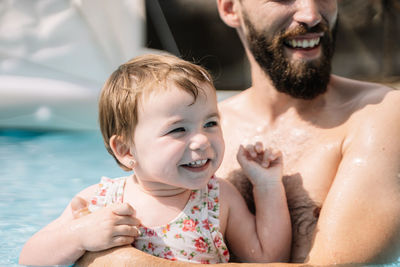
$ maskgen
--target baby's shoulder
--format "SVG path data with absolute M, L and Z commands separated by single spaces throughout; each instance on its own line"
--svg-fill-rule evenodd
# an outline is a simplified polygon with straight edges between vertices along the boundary
M 76 196 L 80 197 L 88 201 L 93 197 L 94 197 L 96 193 L 99 186 L 99 183 L 95 184 L 93 184 L 87 187 L 78 193 Z
M 101 178 L 98 183 L 94 184 L 91 185 L 79 192 L 76 196 L 78 196 L 85 199 L 85 200 L 89 201 L 94 197 L 99 194 L 101 194 L 101 191 L 109 188 L 113 188 L 114 190 L 113 191 L 118 189 L 118 188 L 122 187 L 122 190 L 125 184 L 127 177 L 112 178 L 105 177 L 101 177 Z

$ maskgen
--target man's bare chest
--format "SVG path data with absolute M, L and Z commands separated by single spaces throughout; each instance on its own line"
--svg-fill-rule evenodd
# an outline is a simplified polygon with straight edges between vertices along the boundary
M 241 140 L 236 137 L 234 141 L 227 140 L 227 152 L 230 159 L 225 157 L 225 165 L 229 161 L 231 162 L 229 176 L 231 181 L 238 187 L 244 187 L 240 190 L 250 204 L 251 202 L 251 186 L 245 182 L 235 158 L 237 152 L 231 147 L 239 146 L 240 143 L 253 143 L 256 141 L 262 141 L 265 146 L 281 150 L 283 155 L 284 175 L 283 180 L 285 187 L 292 223 L 293 231 L 292 260 L 302 262 L 307 255 L 311 247 L 313 233 L 319 217 L 319 213 L 333 181 L 341 159 L 342 142 L 343 138 L 340 129 L 331 130 L 303 128 L 296 128 L 287 128 L 283 131 L 271 130 L 263 130 L 248 131 Z M 229 168 L 228 164 L 223 166 L 223 168 Z
M 239 168 L 236 158 L 237 151 L 240 144 L 253 144 L 258 141 L 261 141 L 265 147 L 280 150 L 283 155 L 284 175 L 290 177 L 296 177 L 301 176 L 304 186 L 306 186 L 311 190 L 317 185 L 323 187 L 330 186 L 333 177 L 336 171 L 341 158 L 343 138 L 343 132 L 341 128 L 331 129 L 321 129 L 305 126 L 301 127 L 289 126 L 276 129 L 265 127 L 245 127 L 232 132 L 225 136 L 226 148 L 225 158 L 222 164 L 222 173 L 226 174 L 235 169 Z M 291 180 L 287 179 L 287 185 L 291 185 Z

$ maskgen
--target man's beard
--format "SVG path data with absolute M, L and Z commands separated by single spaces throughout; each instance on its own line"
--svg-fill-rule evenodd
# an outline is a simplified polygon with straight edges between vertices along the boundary
M 258 32 L 244 13 L 244 22 L 248 30 L 247 38 L 250 49 L 255 59 L 263 71 L 270 77 L 276 89 L 280 92 L 288 94 L 294 98 L 310 100 L 326 92 L 331 72 L 331 64 L 334 51 L 336 36 L 337 23 L 331 32 L 327 24 L 321 23 L 311 28 L 303 25 L 300 25 L 295 29 L 277 34 L 270 40 L 262 31 Z M 295 63 L 291 63 L 284 55 L 284 40 L 299 35 L 309 33 L 320 33 L 324 33 L 320 40 L 320 44 L 322 48 L 322 54 L 320 59 L 308 61 L 299 61 Z

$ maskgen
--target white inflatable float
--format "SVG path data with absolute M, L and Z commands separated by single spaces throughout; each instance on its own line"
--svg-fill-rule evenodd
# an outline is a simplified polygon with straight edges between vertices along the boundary
M 85 130 L 97 128 L 97 96 L 105 80 L 117 66 L 133 57 L 145 52 L 144 43 L 145 8 L 143 0 L 121 0 L 117 1 L 101 0 L 1 0 L 0 8 L 0 128 L 57 129 Z

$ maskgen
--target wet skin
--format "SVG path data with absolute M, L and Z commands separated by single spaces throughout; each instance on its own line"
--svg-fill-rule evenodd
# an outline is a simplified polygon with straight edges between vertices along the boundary
M 396 137 L 399 132 L 398 113 L 399 93 L 383 86 L 331 76 L 326 92 L 310 100 L 299 99 L 277 91 L 272 80 L 253 53 L 254 48 L 249 43 L 249 22 L 253 25 L 254 30 L 269 40 L 282 31 L 289 31 L 303 24 L 309 28 L 325 23 L 332 31 L 337 19 L 337 1 L 330 0 L 318 1 L 309 0 L 283 1 L 217 0 L 221 18 L 227 25 L 236 29 L 245 49 L 251 67 L 252 87 L 220 104 L 224 137 L 228 144 L 222 166 L 217 174 L 243 186 L 243 179 L 234 157 L 238 144 L 259 139 L 269 146 L 279 148 L 283 153 L 283 157 L 286 192 L 293 225 L 292 254 L 291 262 L 308 262 L 316 264 L 328 264 L 346 262 L 368 262 L 396 258 L 400 250 L 398 241 L 400 221 L 400 205 L 395 204 L 400 198 L 398 176 L 400 170 L 399 161 L 394 159 L 400 156 L 400 143 Z M 284 41 L 284 55 L 294 70 L 305 62 L 318 62 L 323 51 L 320 43 L 314 41 L 310 48 L 310 39 L 317 38 L 319 33 L 294 35 Z M 378 228 L 379 220 L 385 221 Z M 387 233 L 386 237 L 382 237 L 381 232 Z M 370 203 L 372 195 L 375 201 Z M 243 190 L 244 195 L 251 196 Z
M 267 120 L 264 111 L 265 107 L 256 95 L 254 87 L 220 104 L 224 137 L 227 144 L 224 159 L 218 174 L 234 181 L 243 179 L 236 158 L 236 149 L 239 144 L 261 139 L 273 147 L 279 147 L 283 153 L 283 157 L 286 192 L 293 226 L 292 255 L 291 262 L 306 262 L 312 264 L 323 264 L 357 262 L 385 262 L 396 261 L 399 256 L 400 196 L 399 170 L 400 144 L 398 138 L 400 134 L 400 123 L 398 119 L 400 98 L 399 92 L 380 85 L 358 82 L 333 76 L 327 93 L 317 102 L 301 109 L 293 107 L 281 110 L 279 120 Z M 92 266 L 118 258 L 118 249 L 94 254 L 89 253 L 79 262 L 83 266 L 89 266 L 93 259 L 97 263 Z M 124 247 L 125 262 L 134 262 L 142 260 L 141 253 L 132 247 L 129 254 Z M 161 259 L 145 257 L 155 264 L 164 264 Z M 251 196 L 250 192 L 243 191 L 244 196 Z M 327 98 L 331 99 L 327 105 Z
M 240 110 L 249 110 L 248 104 L 256 102 L 251 100 L 253 91 L 248 91 L 221 104 L 221 108 L 223 116 L 224 137 L 230 145 L 226 150 L 225 158 L 218 174 L 222 177 L 226 177 L 238 187 L 244 196 L 247 196 L 248 204 L 252 206 L 251 197 L 251 188 L 246 178 L 242 174 L 236 161 L 231 155 L 236 151 L 239 144 L 250 142 L 254 140 L 261 140 L 273 147 L 281 149 L 284 159 L 284 181 L 293 227 L 292 262 L 304 262 L 311 248 L 313 235 L 320 213 L 321 208 L 332 184 L 342 158 L 343 143 L 346 137 L 346 132 L 348 116 L 335 117 L 330 114 L 341 107 L 330 106 L 319 111 L 317 116 L 310 114 L 309 118 L 301 117 L 295 108 L 289 108 L 282 113 L 277 121 L 268 121 L 255 110 L 244 115 Z M 238 118 L 242 123 L 236 124 L 234 129 L 229 126 Z M 349 102 L 346 108 L 350 109 L 347 113 L 352 113 L 353 105 Z
M 362 233 L 349 228 L 365 223 L 364 228 L 373 228 L 376 235 L 370 240 L 381 239 L 375 227 L 379 219 L 370 218 L 374 213 L 388 217 L 377 204 L 367 203 L 369 199 L 366 192 L 376 195 L 393 213 L 388 218 L 388 225 L 395 234 L 398 224 L 399 206 L 391 201 L 399 198 L 399 185 L 396 177 L 399 165 L 394 159 L 383 163 L 387 177 L 383 178 L 369 165 L 375 156 L 373 151 L 380 150 L 385 151 L 387 144 L 375 143 L 380 137 L 376 137 L 376 128 L 365 122 L 366 118 L 373 120 L 383 120 L 382 115 L 375 114 L 381 109 L 394 109 L 394 104 L 390 98 L 395 98 L 399 102 L 399 93 L 377 85 L 356 82 L 332 76 L 327 94 L 306 108 L 298 109 L 291 107 L 281 111 L 278 120 L 268 120 L 263 111 L 264 106 L 258 100 L 255 87 L 221 104 L 222 122 L 225 141 L 231 145 L 227 146 L 224 160 L 218 174 L 227 178 L 238 186 L 251 203 L 251 193 L 236 161 L 232 155 L 236 150 L 239 143 L 260 140 L 271 146 L 282 150 L 284 161 L 284 179 L 289 208 L 291 213 L 293 238 L 291 262 L 303 262 L 312 259 L 312 255 L 320 262 L 328 261 L 335 258 L 335 255 L 319 255 L 318 249 L 326 247 L 327 251 L 336 249 L 343 242 L 349 243 L 354 236 L 361 240 Z M 345 258 L 364 261 L 362 253 L 356 254 L 348 244 L 348 253 Z M 382 188 L 376 192 L 368 187 L 373 185 L 379 177 Z M 341 215 L 349 210 L 361 216 L 358 224 L 350 214 Z M 349 93 L 354 95 L 353 100 L 345 101 L 336 97 L 347 97 Z M 357 199 L 362 204 L 359 208 L 349 204 Z M 398 141 L 392 140 L 398 147 L 393 151 L 397 156 L 400 151 Z M 358 184 L 357 177 L 360 173 L 364 175 L 364 180 Z M 388 197 L 381 193 L 392 186 L 397 189 L 388 190 Z M 327 104 L 326 97 L 337 98 Z M 243 122 L 232 127 L 233 123 L 238 120 Z M 378 255 L 369 255 L 368 262 Z M 336 235 L 341 236 L 342 240 L 331 238 Z M 389 240 L 380 245 L 387 248 Z M 386 120 L 394 120 L 394 116 L 390 115 Z M 356 149 L 352 145 L 358 143 L 360 147 Z M 351 89 L 350 93 L 339 88 Z M 394 127 L 399 127 L 398 123 L 394 123 Z M 342 95 L 335 95 L 338 91 Z
M 251 66 L 252 84 L 250 88 L 220 104 L 220 108 L 224 137 L 227 144 L 223 162 L 217 174 L 234 182 L 240 187 L 246 180 L 241 174 L 236 155 L 239 144 L 261 139 L 267 146 L 278 148 L 283 152 L 283 159 L 286 191 L 293 227 L 292 254 L 291 261 L 320 265 L 355 262 L 385 262 L 396 261 L 400 252 L 400 160 L 400 121 L 398 117 L 400 104 L 400 92 L 381 85 L 361 82 L 332 76 L 328 85 L 327 92 L 311 100 L 296 99 L 276 91 L 271 81 L 255 60 L 246 42 L 247 30 L 243 23 L 243 9 L 252 16 L 251 21 L 256 24 L 258 30 L 263 29 L 272 35 L 284 28 L 290 28 L 302 23 L 311 26 L 323 20 L 333 27 L 337 14 L 337 1 L 327 0 L 266 1 L 246 0 L 238 1 L 217 0 L 220 16 L 227 25 L 236 29 L 244 45 Z M 297 49 L 286 47 L 285 54 L 292 62 L 318 59 L 321 49 Z M 295 40 L 311 38 L 315 36 L 297 36 Z M 246 196 L 252 196 L 244 186 L 242 193 Z M 107 260 L 106 252 L 96 259 Z M 132 251 L 132 260 L 139 256 Z

